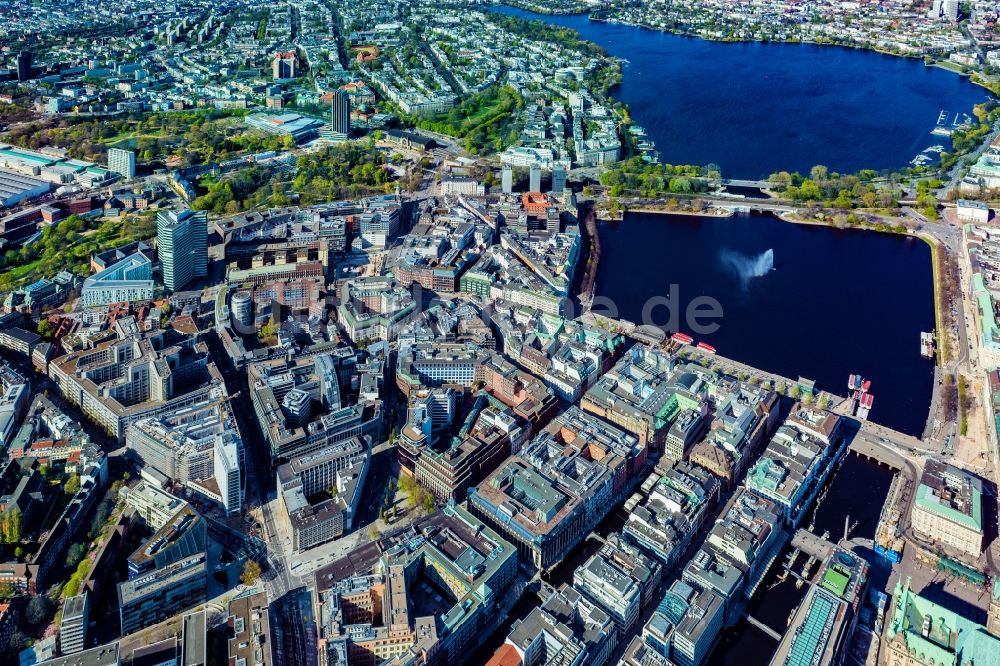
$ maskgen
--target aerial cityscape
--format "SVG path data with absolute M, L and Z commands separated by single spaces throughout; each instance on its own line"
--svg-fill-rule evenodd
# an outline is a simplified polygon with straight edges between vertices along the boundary
M 1000 666 L 1000 0 L 176 0 L 72 1 L 4 0 L 0 26 L 0 664 L 33 666 Z

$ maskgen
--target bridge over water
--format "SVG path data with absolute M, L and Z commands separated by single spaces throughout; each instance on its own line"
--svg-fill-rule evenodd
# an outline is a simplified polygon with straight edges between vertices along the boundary
M 746 616 L 748 622 L 759 629 L 774 640 L 780 642 L 783 636 L 761 621 L 758 620 L 748 613 Z
M 769 181 L 765 180 L 755 180 L 733 179 L 722 179 L 722 185 L 730 185 L 738 187 L 759 188 L 763 189 L 769 187 Z

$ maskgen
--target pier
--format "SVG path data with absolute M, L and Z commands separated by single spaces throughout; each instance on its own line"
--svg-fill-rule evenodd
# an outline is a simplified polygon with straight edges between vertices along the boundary
M 812 558 L 821 561 L 828 559 L 833 552 L 834 544 L 827 540 L 804 529 L 798 529 L 792 539 L 791 545 Z
M 760 369 L 715 353 L 708 353 L 694 346 L 686 347 L 695 361 L 700 360 L 709 362 L 711 367 L 737 377 L 741 375 L 745 376 L 748 381 L 759 384 L 763 381 L 770 382 L 775 388 L 783 386 L 790 390 L 794 385 L 806 390 L 805 379 L 793 379 Z M 841 396 L 820 390 L 813 395 L 817 403 L 825 402 L 827 410 L 835 411 L 845 400 Z
M 810 555 L 808 568 L 815 563 L 817 572 L 807 583 L 809 589 L 789 619 L 785 634 L 770 663 L 783 664 L 798 661 L 814 664 L 845 663 L 852 660 L 843 657 L 850 649 L 850 642 L 857 620 L 857 614 L 864 603 L 865 579 L 868 565 L 860 557 L 847 555 L 844 543 L 839 547 L 825 538 L 803 530 L 798 530 L 791 543 Z M 840 585 L 840 590 L 836 592 L 837 601 L 816 596 L 821 587 L 834 592 L 834 585 Z

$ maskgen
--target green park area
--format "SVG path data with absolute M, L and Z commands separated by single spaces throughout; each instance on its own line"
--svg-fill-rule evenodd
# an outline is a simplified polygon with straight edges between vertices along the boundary
M 518 130 L 516 123 L 517 112 L 523 107 L 524 101 L 513 88 L 492 86 L 483 92 L 467 99 L 446 114 L 442 114 L 429 119 L 419 119 L 414 121 L 417 126 L 423 129 L 451 136 L 465 140 L 464 148 L 473 154 L 481 154 L 501 150 L 518 140 Z
M 222 177 L 209 176 L 200 180 L 199 187 L 205 192 L 192 201 L 192 209 L 207 210 L 214 214 L 234 214 L 257 207 L 279 207 L 295 204 L 310 205 L 323 202 L 393 192 L 395 185 L 386 166 L 387 156 L 369 143 L 329 146 L 319 151 L 299 156 L 294 173 L 258 165 Z
M 44 229 L 39 239 L 16 250 L 8 250 L 3 256 L 0 271 L 0 292 L 7 292 L 44 277 L 49 277 L 63 270 L 69 270 L 81 275 L 89 275 L 89 259 L 92 254 L 122 245 L 135 240 L 152 238 L 155 234 L 155 219 L 153 213 L 140 216 L 103 220 L 90 220 L 75 215 Z
M 116 147 L 135 151 L 140 163 L 159 163 L 175 157 L 178 166 L 188 166 L 226 159 L 243 153 L 291 148 L 290 138 L 273 136 L 249 128 L 241 121 L 246 111 L 204 110 L 160 112 L 143 115 L 96 119 L 85 117 L 63 116 L 23 124 L 13 128 L 3 135 L 1 140 L 23 148 L 34 149 L 51 146 L 67 149 L 72 157 L 92 161 L 103 162 L 108 148 Z

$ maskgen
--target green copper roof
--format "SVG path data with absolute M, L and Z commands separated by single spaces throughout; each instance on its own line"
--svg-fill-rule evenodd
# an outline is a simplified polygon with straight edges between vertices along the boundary
M 941 557 L 938 562 L 938 570 L 949 572 L 953 575 L 961 577 L 976 585 L 982 585 L 986 582 L 986 577 L 983 573 L 964 564 L 946 557 Z
M 983 530 L 981 510 L 982 501 L 980 492 L 975 488 L 971 489 L 972 496 L 971 501 L 971 514 L 966 514 L 941 502 L 929 486 L 922 484 L 917 489 L 916 502 L 919 507 L 953 522 L 981 532 Z
M 908 578 L 904 584 L 898 582 L 894 591 L 892 617 L 888 627 L 887 636 L 890 640 L 901 634 L 908 650 L 913 651 L 921 663 L 933 663 L 937 666 L 955 666 L 991 664 L 1000 664 L 1000 639 L 988 633 L 985 628 L 932 601 L 913 592 Z M 927 636 L 923 635 L 926 624 Z
M 984 283 L 982 273 L 977 273 L 972 276 L 972 291 L 978 303 L 982 336 L 987 346 L 996 346 L 1000 332 L 994 312 L 992 298 Z

